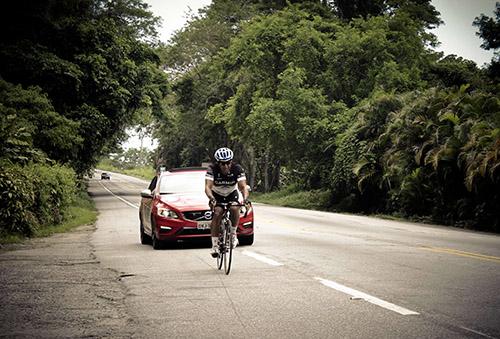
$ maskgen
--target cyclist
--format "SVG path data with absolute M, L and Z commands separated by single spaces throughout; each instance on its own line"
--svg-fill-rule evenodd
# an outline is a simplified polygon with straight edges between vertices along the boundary
M 233 163 L 233 151 L 225 146 L 216 150 L 214 157 L 216 162 L 210 165 L 207 170 L 205 184 L 205 192 L 210 201 L 210 207 L 214 209 L 214 213 L 211 224 L 212 253 L 212 257 L 217 257 L 218 253 L 218 242 L 220 230 L 220 226 L 223 215 L 223 210 L 220 206 L 216 206 L 217 203 L 228 203 L 232 202 L 239 203 L 238 198 L 238 189 L 242 194 L 244 202 L 248 202 L 249 192 L 247 188 L 245 172 L 239 164 Z M 237 245 L 236 229 L 239 222 L 239 206 L 231 206 L 230 211 L 232 224 L 231 231 L 233 247 Z

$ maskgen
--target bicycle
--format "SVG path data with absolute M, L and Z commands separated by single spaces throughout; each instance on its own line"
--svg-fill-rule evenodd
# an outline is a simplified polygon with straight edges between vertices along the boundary
M 221 270 L 224 263 L 224 270 L 226 275 L 228 275 L 231 269 L 233 247 L 233 243 L 231 235 L 231 230 L 232 222 L 230 216 L 230 206 L 237 206 L 239 207 L 246 206 L 246 204 L 226 203 L 218 203 L 214 206 L 218 206 L 223 208 L 223 216 L 220 227 L 219 242 L 219 252 L 217 256 L 217 266 L 218 270 Z M 248 210 L 248 208 L 244 216 L 245 218 Z M 235 234 L 236 237 L 236 231 Z

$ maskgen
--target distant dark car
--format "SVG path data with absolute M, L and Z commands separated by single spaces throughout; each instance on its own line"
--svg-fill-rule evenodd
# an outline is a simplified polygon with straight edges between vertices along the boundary
M 101 175 L 101 180 L 110 180 L 111 177 L 110 174 L 106 173 L 107 172 L 102 172 Z
M 140 225 L 140 238 L 142 244 L 152 243 L 154 249 L 160 248 L 163 242 L 201 238 L 207 239 L 207 244 L 211 236 L 210 229 L 212 213 L 209 207 L 209 201 L 204 191 L 205 183 L 206 168 L 180 168 L 162 172 L 159 177 L 153 191 L 147 189 L 141 192 L 141 201 L 139 213 Z M 240 218 L 237 232 L 240 245 L 251 245 L 254 241 L 254 217 L 252 208 L 241 207 Z

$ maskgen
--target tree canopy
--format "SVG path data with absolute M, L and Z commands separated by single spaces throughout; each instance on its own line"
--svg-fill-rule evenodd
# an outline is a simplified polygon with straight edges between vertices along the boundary
M 499 204 L 499 109 L 498 88 L 490 72 L 478 68 L 473 62 L 453 55 L 445 56 L 430 49 L 438 42 L 428 29 L 441 24 L 439 14 L 429 1 L 230 1 L 216 0 L 178 32 L 161 53 L 166 69 L 171 69 L 172 93 L 167 101 L 168 117 L 160 121 L 160 151 L 163 162 L 171 166 L 192 165 L 211 160 L 211 154 L 218 146 L 227 145 L 235 149 L 239 160 L 248 169 L 251 185 L 258 190 L 269 191 L 288 183 L 298 183 L 305 189 L 327 188 L 331 197 L 327 207 L 341 210 L 400 214 L 444 222 L 498 228 L 500 218 L 494 206 Z M 490 18 L 476 19 L 485 40 L 493 29 Z M 235 15 L 229 18 L 228 11 L 235 11 Z
M 31 1 L 22 0 L 11 3 L 1 11 L 0 75 L 3 80 L 2 90 L 9 99 L 3 103 L 13 109 L 11 114 L 19 117 L 33 141 L 33 146 L 43 152 L 52 160 L 69 164 L 80 173 L 87 171 L 95 165 L 99 156 L 124 137 L 124 128 L 130 124 L 140 111 L 149 109 L 161 116 L 162 109 L 161 100 L 168 91 L 167 77 L 158 68 L 159 58 L 154 50 L 157 20 L 147 9 L 147 5 L 138 0 L 82 0 L 60 1 L 55 0 Z M 38 100 L 23 94 L 25 90 L 31 91 Z
M 160 140 L 156 160 L 169 167 L 197 165 L 210 160 L 216 147 L 230 146 L 247 171 L 252 188 L 267 192 L 292 184 L 305 190 L 320 189 L 327 192 L 323 208 L 369 213 L 387 213 L 457 225 L 500 230 L 500 105 L 498 79 L 498 26 L 500 11 L 497 3 L 495 19 L 480 14 L 474 22 L 486 48 L 497 52 L 489 67 L 481 69 L 473 62 L 454 55 L 444 55 L 431 49 L 439 42 L 430 30 L 442 22 L 430 0 L 319 1 L 315 0 L 215 0 L 197 13 L 192 13 L 186 25 L 164 45 L 155 38 L 158 21 L 141 0 L 50 0 L 34 1 L 20 0 L 1 12 L 0 55 L 1 162 L 27 167 L 32 162 L 56 162 L 72 166 L 80 175 L 92 168 L 101 154 L 111 151 L 124 136 L 124 130 L 136 121 Z M 131 152 L 128 156 L 133 162 L 145 155 Z

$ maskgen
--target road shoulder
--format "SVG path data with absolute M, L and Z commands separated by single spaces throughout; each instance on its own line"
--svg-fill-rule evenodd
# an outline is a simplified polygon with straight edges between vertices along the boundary
M 0 333 L 6 337 L 45 337 L 49 338 L 66 337 L 131 337 L 130 318 L 126 311 L 125 302 L 126 290 L 119 280 L 119 274 L 103 267 L 96 258 L 90 240 L 95 227 L 90 225 L 77 227 L 73 232 L 57 234 L 50 237 L 29 240 L 22 244 L 6 246 L 0 253 L 0 312 L 2 316 L 0 322 Z

